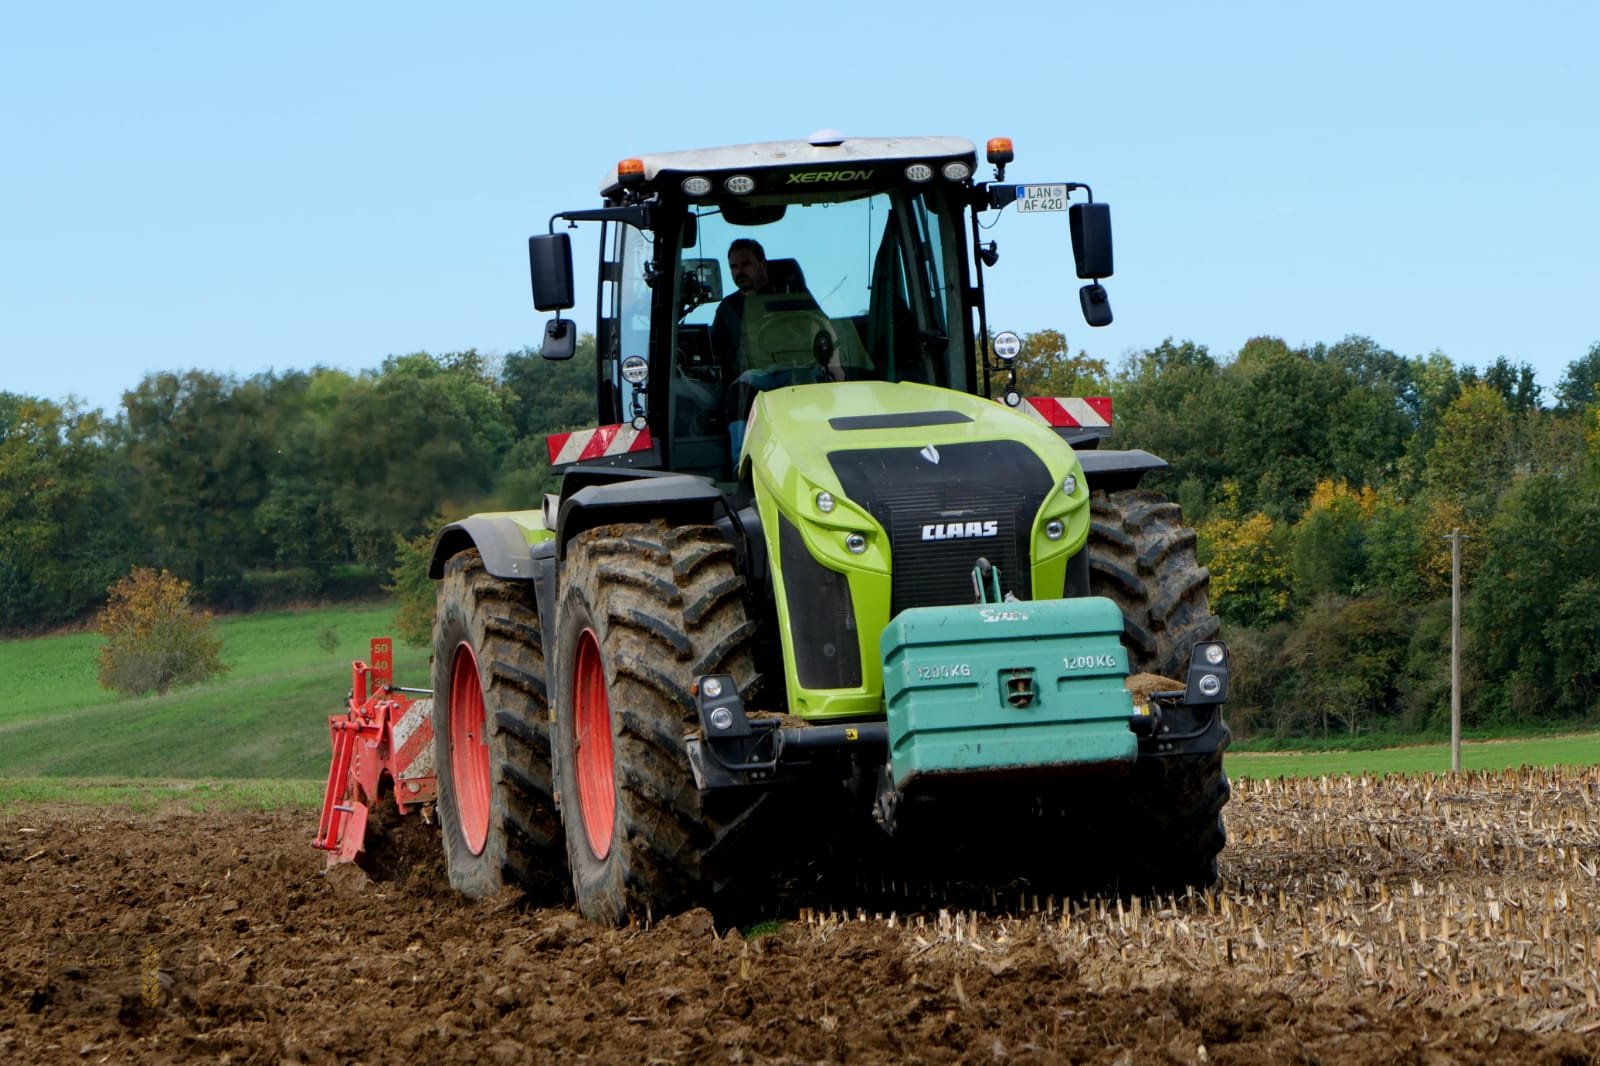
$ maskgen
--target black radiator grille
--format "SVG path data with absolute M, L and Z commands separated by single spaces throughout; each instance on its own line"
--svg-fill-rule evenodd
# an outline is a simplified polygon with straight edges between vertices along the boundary
M 1037 511 L 1053 483 L 1047 467 L 1031 450 L 1011 440 L 916 448 L 830 452 L 829 459 L 848 498 L 869 509 L 889 534 L 892 554 L 892 610 L 895 614 L 909 607 L 969 603 L 975 599 L 970 573 L 980 556 L 1002 570 L 1002 590 L 1023 599 L 1031 598 L 1029 538 Z

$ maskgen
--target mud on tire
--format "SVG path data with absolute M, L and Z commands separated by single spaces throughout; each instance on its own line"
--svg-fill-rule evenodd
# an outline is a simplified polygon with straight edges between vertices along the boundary
M 476 899 L 491 896 L 510 885 L 544 901 L 562 898 L 568 885 L 561 829 L 553 798 L 545 672 L 540 626 L 531 583 L 498 579 L 488 574 L 476 549 L 451 557 L 438 590 L 433 639 L 433 722 L 439 817 L 450 884 Z M 473 698 L 481 702 L 481 725 L 455 738 L 483 745 L 477 765 L 468 757 L 465 774 L 458 774 L 462 752 L 452 752 L 452 716 L 474 718 Z
M 690 688 L 697 675 L 730 674 L 747 699 L 759 683 L 750 647 L 757 625 L 746 614 L 745 581 L 737 570 L 735 550 L 712 526 L 673 527 L 658 521 L 596 528 L 579 534 L 569 545 L 558 614 L 556 765 L 573 885 L 580 910 L 591 919 L 610 924 L 662 915 L 699 903 L 719 905 L 718 891 L 738 868 L 738 841 L 763 797 L 736 790 L 702 796 L 693 780 L 684 735 L 698 726 Z
M 1184 526 L 1178 505 L 1149 490 L 1132 490 L 1091 495 L 1090 593 L 1112 598 L 1122 610 L 1131 672 L 1149 672 L 1175 679 L 1185 678 L 1193 644 L 1216 638 L 1221 627 L 1208 602 L 1209 572 L 1197 563 L 1194 530 Z M 1222 810 L 1231 793 L 1220 754 L 1229 741 L 1226 724 L 1222 725 L 1221 749 L 1211 754 L 1141 758 L 1127 787 L 1123 809 L 1110 837 L 1119 843 L 1125 887 L 1135 891 L 1209 887 L 1218 877 L 1217 857 L 1227 842 Z

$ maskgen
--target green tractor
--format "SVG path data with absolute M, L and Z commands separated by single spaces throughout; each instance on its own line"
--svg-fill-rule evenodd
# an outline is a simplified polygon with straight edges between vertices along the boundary
M 1145 452 L 1104 450 L 1109 401 L 1023 400 L 1014 375 L 1018 338 L 988 331 L 983 282 L 997 249 L 981 239 L 980 216 L 1006 208 L 1067 214 L 1086 320 L 1104 326 L 1112 317 L 1101 280 L 1112 273 L 1109 209 L 1082 183 L 1004 184 L 1010 142 L 989 142 L 995 181 L 979 182 L 974 144 L 946 137 L 854 139 L 825 132 L 811 138 L 624 159 L 602 185 L 603 206 L 562 212 L 529 245 L 535 306 L 548 313 L 543 355 L 571 359 L 576 336 L 570 226 L 598 223 L 597 428 L 550 438 L 561 487 L 534 510 L 474 515 L 442 530 L 430 566 L 438 584 L 432 717 L 438 812 L 451 884 L 477 897 L 514 885 L 537 895 L 572 890 L 584 915 L 608 924 L 729 899 L 805 828 L 826 840 L 877 835 L 866 856 L 933 856 L 978 880 L 1007 863 L 1031 881 L 1093 870 L 1124 890 L 1200 887 L 1215 881 L 1229 787 L 1222 765 L 1229 658 L 1207 601 L 1208 578 L 1175 505 L 1136 486 L 1165 463 Z

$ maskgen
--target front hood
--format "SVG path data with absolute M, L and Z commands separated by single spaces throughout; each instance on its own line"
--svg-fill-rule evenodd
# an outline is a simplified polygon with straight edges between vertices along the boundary
M 1083 478 L 1075 453 L 1052 429 L 994 401 L 928 385 L 863 381 L 789 387 L 762 393 L 756 399 L 740 462 L 740 472 L 766 481 L 782 499 L 796 499 L 786 488 L 798 488 L 797 479 L 834 493 L 843 491 L 828 455 L 836 451 L 934 447 L 994 441 L 1016 441 L 1043 461 L 1057 486 L 1070 473 L 1078 479 L 1081 495 Z
M 895 578 L 895 608 L 938 602 L 971 602 L 971 562 L 980 556 L 1005 567 L 1007 589 L 1023 597 L 1059 595 L 1065 559 L 1083 547 L 1089 528 L 1088 490 L 1076 454 L 1053 430 L 995 402 L 931 386 L 909 383 L 847 382 L 790 387 L 759 394 L 748 424 L 740 470 L 754 484 L 765 522 L 775 509 L 799 530 L 813 555 L 837 571 L 871 571 Z

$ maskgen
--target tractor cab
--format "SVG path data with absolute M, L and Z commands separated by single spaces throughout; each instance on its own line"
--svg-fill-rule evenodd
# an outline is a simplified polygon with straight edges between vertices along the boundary
M 989 396 L 991 372 L 1003 368 L 979 344 L 987 337 L 982 288 L 983 248 L 975 258 L 977 214 L 1013 202 L 1029 187 L 975 183 L 976 149 L 965 139 L 941 137 L 848 139 L 823 132 L 812 139 L 643 156 L 621 161 L 601 186 L 604 208 L 557 213 L 548 234 L 529 239 L 536 306 L 545 311 L 573 306 L 570 244 L 557 222 L 599 221 L 603 226 L 597 323 L 599 419 L 651 433 L 650 465 L 723 481 L 733 478 L 754 396 L 771 389 L 849 381 L 912 382 Z M 1081 277 L 1110 274 L 1109 217 L 1103 204 L 1072 204 L 1073 238 Z M 544 354 L 551 359 L 571 356 L 576 335 L 572 324 L 559 317 L 547 326 Z M 1010 142 L 991 142 L 989 157 L 1004 173 Z M 1061 211 L 1073 185 L 1057 185 Z

